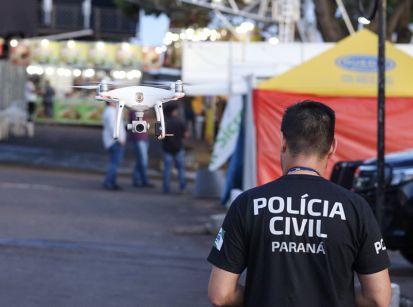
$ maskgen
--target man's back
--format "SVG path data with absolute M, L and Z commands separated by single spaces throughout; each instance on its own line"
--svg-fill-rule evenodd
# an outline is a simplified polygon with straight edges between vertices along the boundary
M 103 129 L 102 132 L 102 138 L 104 146 L 107 149 L 113 145 L 117 141 L 113 137 L 114 131 L 116 128 L 116 117 L 117 111 L 114 106 L 106 106 L 103 113 L 102 118 Z M 119 131 L 119 136 L 118 141 L 125 144 L 126 139 L 126 135 L 125 126 L 122 117 L 121 119 L 121 123 Z
M 174 116 L 171 116 L 166 118 L 166 130 L 168 134 L 172 134 L 172 136 L 166 137 L 163 141 L 163 147 L 164 151 L 169 152 L 167 153 L 175 154 L 180 151 L 183 147 L 183 140 L 185 133 L 185 127 L 182 121 L 178 117 Z
M 366 202 L 360 197 L 318 176 L 300 174 L 284 176 L 270 183 L 243 193 L 232 205 L 209 257 L 209 261 L 219 268 L 238 274 L 248 267 L 244 300 L 245 306 L 355 306 L 353 270 L 363 274 L 371 274 L 383 270 L 389 266 L 388 258 L 381 241 L 381 234 L 371 210 Z

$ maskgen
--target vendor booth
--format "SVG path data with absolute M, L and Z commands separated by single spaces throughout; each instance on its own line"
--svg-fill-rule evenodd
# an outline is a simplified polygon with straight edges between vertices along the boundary
M 260 185 L 275 179 L 281 175 L 279 151 L 280 124 L 284 110 L 293 103 L 307 99 L 311 99 L 325 103 L 336 111 L 336 137 L 338 141 L 338 151 L 330 163 L 326 176 L 329 177 L 334 163 L 345 160 L 367 159 L 376 155 L 377 123 L 377 35 L 367 30 L 363 30 L 344 39 L 333 48 L 279 76 L 261 83 L 253 93 L 253 115 L 255 126 L 255 144 L 256 152 L 253 156 L 256 162 L 256 184 Z M 395 47 L 390 43 L 386 43 L 386 141 L 385 145 L 386 153 L 398 151 L 413 147 L 413 58 Z
M 16 66 L 26 67 L 27 74 L 34 82 L 39 95 L 36 121 L 43 121 L 70 124 L 93 125 L 100 124 L 103 111 L 104 104 L 96 102 L 94 91 L 75 89 L 71 86 L 98 82 L 105 78 L 130 82 L 138 82 L 142 76 L 141 67 L 145 67 L 144 54 L 141 46 L 127 43 L 91 42 L 69 40 L 65 41 L 56 41 L 45 39 L 24 39 L 22 40 L 15 40 L 9 54 L 10 63 Z M 52 115 L 46 113 L 43 106 L 41 96 L 45 91 L 45 80 L 49 81 L 56 94 L 53 98 Z M 151 58 L 151 63 L 156 62 L 155 58 Z M 19 86 L 21 92 L 24 86 Z

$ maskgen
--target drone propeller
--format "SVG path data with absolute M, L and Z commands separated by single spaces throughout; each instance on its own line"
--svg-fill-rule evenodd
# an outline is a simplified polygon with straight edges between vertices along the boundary
M 180 84 L 180 87 L 178 87 L 182 89 L 182 86 L 187 87 L 196 86 L 196 84 L 179 81 L 174 82 L 172 81 L 159 81 L 156 80 L 152 81 L 148 81 L 140 83 L 140 85 L 144 86 L 148 86 L 157 88 L 164 89 L 172 91 L 176 91 L 178 85 L 179 86 Z
M 109 81 L 103 80 L 100 82 L 91 82 L 87 84 L 75 86 L 71 86 L 74 88 L 89 89 L 96 89 L 103 85 L 110 87 L 122 87 L 131 86 L 135 86 L 139 85 L 135 82 L 131 81 L 123 81 L 119 80 Z
M 142 82 L 138 84 L 136 82 L 130 81 L 119 80 L 109 81 L 103 80 L 100 82 L 92 82 L 88 84 L 83 85 L 71 86 L 74 88 L 85 89 L 89 90 L 98 89 L 102 87 L 100 86 L 104 86 L 107 88 L 121 87 L 134 86 L 146 86 L 173 91 L 175 90 L 177 84 L 179 83 L 188 88 L 193 86 L 202 85 L 204 84 L 198 84 L 182 82 L 181 81 L 177 82 L 161 80 L 148 81 Z
M 174 86 L 177 82 L 172 81 L 160 80 L 150 80 L 152 81 L 147 81 L 140 83 L 143 84 L 153 85 L 168 86 Z M 196 84 L 184 82 L 180 81 L 181 84 L 186 85 L 196 85 Z
M 95 89 L 96 89 L 100 86 L 98 85 L 84 85 L 80 86 L 72 86 L 73 88 L 88 89 L 92 89 L 90 90 Z
M 112 81 L 103 81 L 99 83 L 102 84 L 106 84 L 112 86 L 137 86 L 138 84 L 139 83 L 132 81 L 118 80 L 114 80 Z
M 154 87 L 156 88 L 168 90 L 173 90 L 174 88 L 174 84 L 172 83 L 168 84 L 164 84 L 148 82 L 142 82 L 138 85 L 143 86 Z

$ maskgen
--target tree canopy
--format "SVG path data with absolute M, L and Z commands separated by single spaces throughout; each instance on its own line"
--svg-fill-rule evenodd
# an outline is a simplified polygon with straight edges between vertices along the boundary
M 387 17 L 387 35 L 388 39 L 392 39 L 394 34 L 396 43 L 409 43 L 412 37 L 412 33 L 409 28 L 409 24 L 413 19 L 413 9 L 412 0 L 388 0 Z M 349 34 L 342 19 L 336 17 L 337 7 L 335 1 L 327 0 L 314 0 L 319 30 L 322 34 L 325 41 L 337 41 Z M 357 20 L 360 15 L 360 12 L 358 8 L 358 0 L 345 0 L 344 3 L 354 27 L 357 28 L 358 24 Z M 377 13 L 376 16 L 368 28 L 376 32 L 377 30 Z M 367 5 L 371 1 L 361 0 Z

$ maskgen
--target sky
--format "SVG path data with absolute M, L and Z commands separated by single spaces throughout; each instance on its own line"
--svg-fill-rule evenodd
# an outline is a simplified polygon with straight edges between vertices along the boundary
M 163 14 L 158 17 L 153 15 L 147 16 L 141 10 L 140 21 L 140 32 L 139 30 L 140 39 L 139 40 L 142 45 L 147 46 L 163 46 L 163 39 L 165 34 L 168 30 L 169 26 L 169 18 Z

